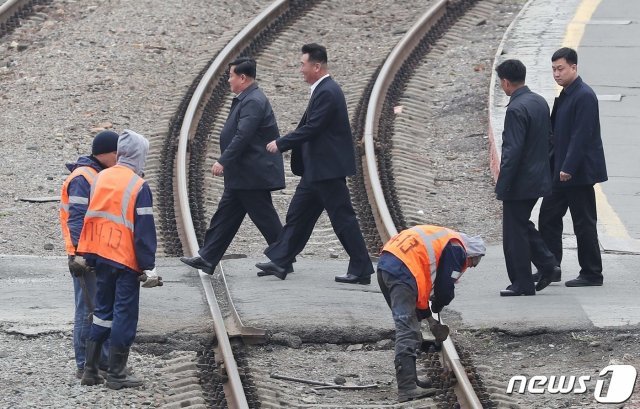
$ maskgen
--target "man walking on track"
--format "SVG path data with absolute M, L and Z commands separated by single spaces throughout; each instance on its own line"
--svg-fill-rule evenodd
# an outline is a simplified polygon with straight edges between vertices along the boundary
M 266 150 L 275 154 L 292 149 L 291 164 L 293 173 L 302 177 L 289 206 L 284 226 L 276 241 L 265 250 L 269 262 L 255 264 L 258 268 L 283 280 L 287 274 L 286 268 L 304 248 L 320 215 L 326 210 L 335 233 L 351 259 L 346 274 L 334 277 L 336 282 L 356 284 L 370 284 L 373 267 L 350 198 L 346 177 L 355 174 L 355 154 L 345 97 L 340 87 L 329 75 L 326 48 L 314 43 L 303 45 L 300 69 L 305 81 L 311 86 L 311 96 L 306 110 L 296 130 L 268 144 Z
M 277 122 L 269 101 L 256 82 L 256 61 L 248 58 L 241 58 L 229 63 L 229 82 L 231 89 L 235 94 L 227 120 L 220 134 L 221 157 L 212 166 L 213 176 L 224 176 L 224 192 L 204 237 L 204 242 L 196 257 L 181 257 L 181 261 L 208 274 L 212 274 L 232 241 L 247 213 L 269 245 L 275 242 L 282 228 L 281 222 L 272 202 L 271 192 L 284 188 L 285 184 L 283 159 L 281 154 L 273 155 L 264 149 L 265 144 L 276 139 L 279 134 Z

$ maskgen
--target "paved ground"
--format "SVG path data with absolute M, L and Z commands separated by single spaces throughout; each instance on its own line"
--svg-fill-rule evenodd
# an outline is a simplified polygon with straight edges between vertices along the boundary
M 30 334 L 34 334 L 65 330 L 71 330 L 73 321 L 73 285 L 67 267 L 66 257 L 50 257 L 0 256 L 0 322 L 6 331 Z M 139 322 L 140 334 L 144 336 L 167 336 L 173 333 L 202 333 L 211 329 L 209 313 L 199 279 L 196 274 L 176 259 L 159 259 L 158 268 L 166 284 L 162 287 L 141 290 L 141 312 Z

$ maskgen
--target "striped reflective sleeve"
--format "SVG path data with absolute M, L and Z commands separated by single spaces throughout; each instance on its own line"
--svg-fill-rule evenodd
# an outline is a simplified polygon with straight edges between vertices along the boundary
M 103 320 L 94 315 L 93 318 L 93 324 L 106 328 L 111 328 L 112 326 L 112 320 Z
M 86 197 L 78 196 L 69 196 L 69 204 L 82 204 L 87 205 L 89 201 L 90 200 Z
M 152 215 L 153 217 L 153 208 L 151 207 L 142 207 L 136 209 L 137 215 Z

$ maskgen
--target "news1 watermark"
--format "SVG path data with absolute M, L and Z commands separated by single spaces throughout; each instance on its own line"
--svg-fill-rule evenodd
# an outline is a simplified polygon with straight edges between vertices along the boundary
M 594 397 L 597 402 L 614 404 L 626 402 L 632 396 L 636 382 L 637 376 L 636 367 L 629 365 L 609 365 L 600 371 L 598 376 L 593 379 L 590 375 L 574 376 L 550 376 L 538 375 L 528 378 L 522 375 L 513 376 L 510 380 L 506 390 L 507 394 L 519 393 L 524 395 L 525 391 L 532 394 L 542 394 L 546 393 L 555 394 L 582 394 L 588 391 L 587 384 L 595 381 Z

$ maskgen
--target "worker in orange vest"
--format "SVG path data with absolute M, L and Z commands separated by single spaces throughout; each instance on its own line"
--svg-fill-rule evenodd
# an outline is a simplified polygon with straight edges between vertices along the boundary
M 437 340 L 441 342 L 448 336 L 448 329 L 439 340 L 443 328 L 432 317 L 432 312 L 439 313 L 454 297 L 454 284 L 468 267 L 476 267 L 485 253 L 485 247 L 481 237 L 470 237 L 447 228 L 430 225 L 420 225 L 402 231 L 390 239 L 383 247 L 377 267 L 378 282 L 387 303 L 391 309 L 396 330 L 395 349 L 395 364 L 398 389 L 398 401 L 403 402 L 435 394 L 436 390 L 430 387 L 430 382 L 417 378 L 416 355 L 422 341 L 419 322 L 426 317 Z
M 91 187 L 99 172 L 116 164 L 116 153 L 119 134 L 110 130 L 105 130 L 100 132 L 93 138 L 91 156 L 82 156 L 74 163 L 65 165 L 71 172 L 62 185 L 59 215 L 68 261 L 69 269 L 73 280 L 75 305 L 73 336 L 73 342 L 76 365 L 76 376 L 79 380 L 83 375 L 85 364 L 85 349 L 86 341 L 90 328 L 96 291 L 96 278 L 94 270 L 89 268 L 81 256 L 76 256 L 76 250 L 88 205 Z M 106 369 L 108 365 L 108 342 L 103 346 L 100 367 Z
M 144 165 L 150 144 L 143 136 L 126 129 L 118 140 L 117 164 L 99 174 L 93 185 L 88 208 L 77 251 L 84 256 L 88 264 L 95 267 L 97 278 L 97 291 L 93 322 L 86 347 L 87 356 L 82 385 L 94 385 L 100 383 L 97 364 L 101 346 L 109 338 L 110 344 L 106 386 L 112 389 L 142 386 L 142 381 L 130 374 L 126 367 L 130 349 L 136 334 L 139 309 L 140 280 L 145 288 L 162 285 L 162 281 L 155 271 L 156 233 L 152 207 L 152 196 L 148 183 L 142 178 Z

